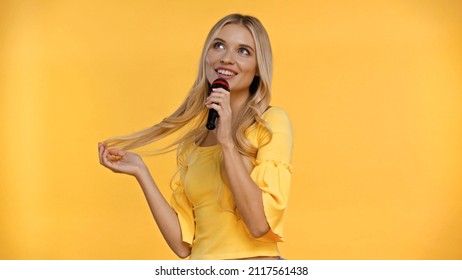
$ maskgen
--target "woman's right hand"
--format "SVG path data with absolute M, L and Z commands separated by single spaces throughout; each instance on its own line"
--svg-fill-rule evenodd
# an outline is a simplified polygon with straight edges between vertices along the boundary
M 116 148 L 107 148 L 104 143 L 98 143 L 99 160 L 101 165 L 105 166 L 107 168 L 116 173 L 121 173 L 139 177 L 143 171 L 148 170 L 143 160 L 138 154 L 121 150 Z

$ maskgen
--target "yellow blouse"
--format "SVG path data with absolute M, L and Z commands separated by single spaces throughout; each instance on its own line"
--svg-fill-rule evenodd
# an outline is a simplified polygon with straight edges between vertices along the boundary
M 268 141 L 269 134 L 259 125 L 255 125 L 246 130 L 246 135 L 253 145 L 259 148 L 256 159 L 252 159 L 254 166 L 250 176 L 262 191 L 264 210 L 268 223 L 271 229 L 266 235 L 260 238 L 255 238 L 251 236 L 242 220 L 237 212 L 231 191 L 222 178 L 222 160 L 221 147 L 217 145 L 208 147 L 202 147 L 195 145 L 186 148 L 178 157 L 180 177 L 172 196 L 171 203 L 179 218 L 183 241 L 191 244 L 191 252 L 190 259 L 234 259 L 261 256 L 279 256 L 277 242 L 283 241 L 283 216 L 287 203 L 291 179 L 292 168 L 290 164 L 293 144 L 293 140 L 291 123 L 286 112 L 282 109 L 275 107 L 271 107 L 260 117 L 268 123 L 272 130 L 272 137 L 270 142 L 265 146 L 261 146 Z

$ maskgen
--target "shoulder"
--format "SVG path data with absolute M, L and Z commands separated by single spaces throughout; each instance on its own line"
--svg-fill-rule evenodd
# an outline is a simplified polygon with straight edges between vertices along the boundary
M 276 135 L 277 137 L 281 135 L 288 138 L 292 138 L 292 127 L 290 119 L 287 112 L 283 109 L 279 107 L 275 107 L 271 106 L 260 117 L 262 122 L 257 122 L 252 125 L 247 131 L 247 136 L 254 146 L 259 147 L 263 146 L 266 142 L 266 144 Z
M 293 131 L 290 119 L 287 112 L 283 109 L 278 107 L 270 107 L 261 117 L 264 122 L 266 122 L 267 129 L 258 131 L 257 138 L 259 141 L 259 150 L 257 156 L 257 160 L 270 160 L 278 162 L 279 161 L 290 163 L 293 145 Z
M 270 107 L 262 114 L 261 118 L 271 126 L 269 127 L 283 127 L 291 129 L 291 123 L 290 118 L 287 112 L 283 109 L 279 107 Z
M 256 147 L 262 147 L 265 143 L 267 144 L 273 137 L 275 133 L 278 135 L 285 135 L 289 138 L 293 137 L 292 136 L 292 127 L 290 119 L 287 112 L 283 109 L 279 107 L 270 106 L 260 117 L 262 122 L 256 122 L 250 127 L 246 131 L 246 136 L 251 143 Z

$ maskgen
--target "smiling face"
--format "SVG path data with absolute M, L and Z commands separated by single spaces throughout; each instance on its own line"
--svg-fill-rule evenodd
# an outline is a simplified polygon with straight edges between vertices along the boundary
M 249 87 L 257 73 L 257 60 L 255 42 L 251 33 L 246 27 L 240 24 L 235 24 L 231 23 L 226 25 L 219 31 L 217 35 L 212 41 L 206 55 L 206 72 L 207 80 L 211 83 L 218 78 L 222 78 L 227 80 L 233 93 L 240 93 L 249 94 Z

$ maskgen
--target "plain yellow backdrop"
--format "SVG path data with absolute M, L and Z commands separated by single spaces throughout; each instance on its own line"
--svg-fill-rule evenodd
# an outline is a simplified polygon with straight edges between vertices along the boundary
M 157 230 L 141 191 L 133 178 L 112 173 L 99 165 L 97 158 L 97 142 L 109 137 L 131 133 L 157 123 L 177 107 L 194 81 L 203 42 L 211 26 L 224 15 L 235 12 L 258 16 L 267 28 L 273 45 L 274 59 L 273 105 L 286 108 L 293 122 L 295 138 L 293 183 L 285 227 L 285 243 L 281 244 L 282 255 L 289 259 L 462 259 L 462 2 L 456 0 L 334 1 L 242 1 L 72 1 L 68 0 L 28 1 L 2 0 L 0 4 L 0 230 L 0 259 L 175 259 Z M 175 154 L 146 158 L 163 193 L 170 197 L 170 179 L 176 169 Z

